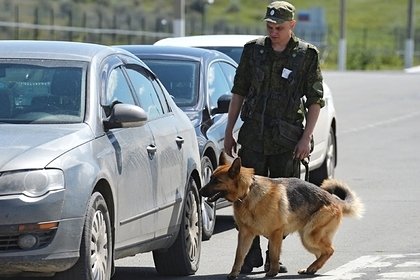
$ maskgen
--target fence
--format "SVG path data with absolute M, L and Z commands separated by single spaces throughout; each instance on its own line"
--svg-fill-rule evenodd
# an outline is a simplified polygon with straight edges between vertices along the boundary
M 162 38 L 172 36 L 172 20 L 161 17 L 141 16 L 140 11 L 131 11 L 107 10 L 99 9 L 92 11 L 75 12 L 73 7 L 69 6 L 58 6 L 58 3 L 55 7 L 45 7 L 41 8 L 35 7 L 23 7 L 7 5 L 6 7 L 0 7 L 2 11 L 0 18 L 0 40 L 10 39 L 41 40 L 55 40 L 78 41 L 103 44 L 150 44 Z M 231 27 L 220 23 L 212 26 L 205 26 L 205 33 L 228 34 L 237 33 L 242 34 L 259 33 L 264 32 L 264 29 L 251 30 L 248 28 Z M 202 34 L 204 29 L 202 20 L 195 17 L 193 19 L 186 22 L 186 34 L 191 35 Z
M 172 36 L 172 20 L 164 11 L 159 15 L 148 15 L 140 10 L 119 10 L 98 6 L 88 9 L 75 8 L 77 4 L 68 2 L 67 3 L 47 1 L 42 6 L 12 4 L 12 1 L 4 1 L 0 6 L 0 40 L 11 39 L 55 40 L 78 41 L 109 45 L 118 44 L 151 44 L 162 38 Z M 247 27 L 232 26 L 221 20 L 212 25 L 205 25 L 204 15 L 189 13 L 186 20 L 185 29 L 185 35 L 210 34 L 265 34 L 265 27 L 261 25 L 254 29 Z M 324 62 L 333 46 L 337 46 L 338 36 L 321 21 L 322 28 L 307 28 L 308 23 L 301 19 L 295 31 L 298 36 L 317 45 L 321 52 L 321 58 Z M 406 32 L 405 28 L 396 28 L 393 32 L 389 30 L 387 39 L 393 43 L 382 48 L 385 52 L 404 56 Z M 420 59 L 420 30 L 415 30 L 415 58 Z M 369 42 L 368 33 L 362 30 L 363 36 L 356 36 Z M 351 41 L 347 39 L 348 49 L 354 49 Z M 318 9 L 313 12 L 319 13 Z M 373 51 L 377 53 L 377 48 Z

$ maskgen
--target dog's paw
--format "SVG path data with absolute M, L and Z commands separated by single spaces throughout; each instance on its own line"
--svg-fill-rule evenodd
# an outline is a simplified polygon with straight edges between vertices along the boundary
M 312 271 L 312 272 L 307 269 L 302 269 L 298 271 L 298 274 L 302 274 L 311 275 L 315 274 L 316 271 Z
M 237 274 L 233 274 L 231 273 L 227 275 L 227 279 L 231 280 L 239 278 L 238 277 L 238 275 Z
M 273 277 L 275 276 L 280 272 L 276 271 L 270 271 L 272 270 L 268 271 L 265 275 L 265 277 Z
M 277 275 L 278 273 L 278 269 L 272 270 L 271 269 L 264 275 L 267 277 L 273 277 Z

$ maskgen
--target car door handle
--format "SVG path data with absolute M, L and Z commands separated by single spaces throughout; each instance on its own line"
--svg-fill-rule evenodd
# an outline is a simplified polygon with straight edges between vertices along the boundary
M 148 158 L 152 160 L 157 150 L 157 147 L 153 144 L 152 144 L 148 146 L 147 149 L 148 155 L 150 157 Z
M 185 141 L 183 137 L 179 136 L 176 137 L 176 142 L 179 148 L 181 148 L 183 144 Z

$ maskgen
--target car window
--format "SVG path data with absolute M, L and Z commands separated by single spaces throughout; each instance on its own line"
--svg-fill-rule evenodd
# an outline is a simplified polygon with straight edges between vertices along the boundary
M 234 79 L 236 72 L 236 67 L 228 63 L 224 62 L 221 62 L 219 63 L 224 73 L 226 78 L 228 81 L 230 87 L 232 88 L 233 86 Z
M 146 73 L 143 71 L 140 72 L 136 69 L 131 68 L 127 68 L 127 72 L 134 87 L 136 95 L 140 102 L 140 106 L 146 111 L 148 115 L 148 119 L 152 119 L 157 117 L 163 114 L 163 109 L 154 87 L 148 77 L 145 76 Z
M 136 104 L 133 97 L 128 83 L 120 67 L 116 67 L 118 68 L 113 69 L 110 74 L 108 80 L 106 90 L 106 105 L 111 105 L 116 102 L 120 103 L 129 104 Z
M 217 101 L 221 95 L 230 94 L 231 90 L 231 86 L 229 85 L 224 73 L 219 63 L 212 63 L 209 67 L 208 71 L 207 82 L 207 86 L 211 109 L 217 107 Z
M 243 47 L 232 47 L 206 46 L 201 46 L 201 48 L 216 50 L 221 52 L 227 55 L 237 62 L 238 64 L 242 55 Z
M 153 84 L 155 89 L 157 93 L 163 109 L 163 112 L 166 113 L 171 112 L 171 109 L 164 93 L 164 89 L 162 87 L 163 85 L 153 78 L 152 80 L 152 84 Z
M 158 77 L 174 100 L 177 105 L 181 107 L 190 106 L 194 106 L 198 101 L 199 79 L 200 79 L 199 72 L 199 63 L 190 61 L 159 60 L 143 59 L 143 60 Z
M 23 63 L 19 61 L 14 62 L 6 61 L 0 61 L 0 116 L 1 122 L 26 123 L 74 123 L 81 122 L 83 118 L 85 99 L 85 89 L 86 65 L 78 63 L 58 62 L 43 60 L 31 60 L 27 59 Z

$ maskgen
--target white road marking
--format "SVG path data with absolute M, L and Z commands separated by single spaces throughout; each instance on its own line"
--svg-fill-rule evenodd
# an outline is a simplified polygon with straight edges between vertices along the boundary
M 420 116 L 420 112 L 415 112 L 408 114 L 390 119 L 374 123 L 363 126 L 356 128 L 346 130 L 342 131 L 341 135 L 342 134 L 345 134 L 355 132 L 372 128 L 379 126 L 381 126 L 396 122 L 401 121 L 412 118 L 417 117 L 419 114 Z
M 357 277 L 361 277 L 366 274 L 364 273 L 353 273 L 353 271 L 356 271 L 374 263 L 383 258 L 382 256 L 362 256 L 357 259 L 350 262 L 342 266 L 328 272 L 324 273 L 323 272 L 323 276 L 327 276 L 322 278 L 323 280 L 332 279 L 353 279 Z
M 381 276 L 383 278 L 377 278 L 380 279 L 393 279 L 397 280 L 408 279 L 412 280 L 416 279 L 420 279 L 420 272 L 391 272 L 387 273 L 382 273 L 377 276 Z
M 409 279 L 411 280 L 416 279 L 420 279 L 420 261 L 416 261 L 420 258 L 420 254 L 396 254 L 392 255 L 387 255 L 365 256 L 360 257 L 342 266 L 328 272 L 322 274 L 322 280 L 335 280 L 340 279 L 340 280 L 363 279 L 391 279 L 400 280 Z M 372 269 L 378 268 L 378 274 L 372 275 Z M 405 257 L 408 261 L 403 261 Z M 406 271 L 401 271 L 401 269 L 406 269 Z
M 405 263 L 396 265 L 396 267 L 420 267 L 420 262 L 407 262 Z

